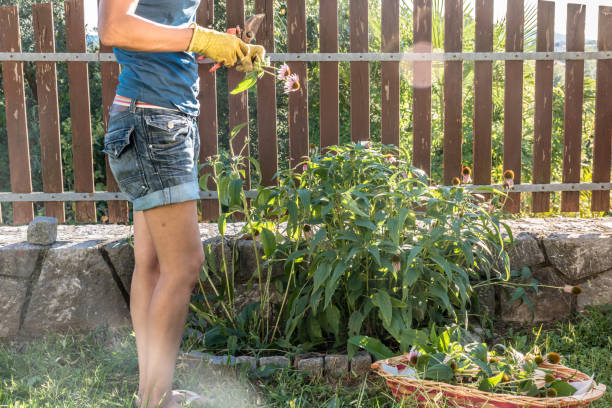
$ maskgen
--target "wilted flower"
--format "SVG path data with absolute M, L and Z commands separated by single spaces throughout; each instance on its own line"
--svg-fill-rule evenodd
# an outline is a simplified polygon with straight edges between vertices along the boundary
M 580 286 L 565 285 L 563 289 L 564 292 L 572 295 L 577 296 L 581 294 L 582 292 L 582 290 Z
M 452 180 L 452 185 L 456 187 L 460 185 L 461 184 L 461 180 L 457 177 L 454 177 Z
M 278 69 L 278 74 L 277 76 L 279 80 L 285 80 L 291 75 L 291 71 L 289 65 L 285 63 Z
M 305 224 L 302 229 L 303 229 L 304 237 L 307 239 L 311 239 L 314 235 L 312 228 L 309 224 Z
M 554 388 L 548 388 L 546 391 L 546 396 L 550 398 L 552 398 L 557 397 L 558 393 L 556 389 Z
M 457 365 L 456 361 L 452 360 L 450 362 L 450 367 L 453 372 L 455 372 L 458 368 L 458 363 Z
M 550 352 L 546 355 L 546 359 L 549 363 L 554 364 L 559 364 L 562 358 L 561 355 L 555 352 Z
M 421 356 L 421 353 L 416 350 L 412 350 L 408 355 L 408 360 L 411 365 L 416 365 L 420 356 Z
M 401 268 L 401 256 L 398 254 L 394 254 L 391 259 L 392 263 L 393 270 L 396 272 L 400 270 Z
M 534 376 L 533 378 L 535 386 L 539 389 L 545 388 L 546 384 L 545 377 L 547 373 L 545 371 L 536 369 L 534 372 Z
M 465 166 L 462 170 L 462 175 L 463 183 L 466 184 L 471 182 L 472 181 L 471 176 L 471 170 L 469 167 Z
M 285 79 L 284 91 L 287 95 L 288 94 L 292 92 L 298 91 L 300 88 L 299 76 L 296 74 L 291 74 Z

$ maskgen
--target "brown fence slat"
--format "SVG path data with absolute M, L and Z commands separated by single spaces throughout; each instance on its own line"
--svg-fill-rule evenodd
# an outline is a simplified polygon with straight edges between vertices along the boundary
M 444 183 L 450 185 L 453 178 L 461 176 L 462 162 L 462 70 L 463 66 L 462 61 L 446 61 L 444 65 L 444 141 L 443 146 L 444 152 L 443 165 Z M 463 0 L 446 0 L 445 5 L 445 15 L 444 24 L 445 28 L 444 41 L 445 52 L 462 52 L 463 18 Z
M 243 92 L 236 95 L 229 95 L 229 121 L 230 131 L 239 125 L 249 121 L 248 104 L 248 92 Z M 243 0 L 227 0 L 227 28 L 232 28 L 237 26 L 244 27 L 244 4 Z M 236 155 L 241 154 L 244 158 L 249 157 L 250 153 L 249 146 L 247 142 L 249 135 L 249 126 L 244 126 L 234 138 L 232 142 L 232 146 Z M 228 83 L 229 91 L 233 90 L 244 78 L 245 74 L 240 72 L 233 68 L 228 69 Z M 245 169 L 245 188 L 250 189 L 250 165 L 245 159 L 244 163 Z
M 565 84 L 564 144 L 563 155 L 563 183 L 580 183 L 581 164 L 582 120 L 584 77 L 584 61 L 568 60 L 566 63 Z M 567 32 L 566 43 L 567 51 L 574 51 L 579 52 L 585 50 L 585 29 L 586 5 L 567 4 Z M 579 204 L 580 192 L 562 192 L 561 199 L 561 212 L 579 212 Z
M 298 75 L 300 79 L 301 87 L 299 91 L 293 92 L 289 95 L 289 137 L 290 167 L 293 168 L 307 157 L 309 145 L 308 140 L 309 135 L 308 128 L 308 98 L 307 65 L 305 62 L 289 62 L 292 72 Z M 295 0 L 287 3 L 288 50 L 290 52 L 298 53 L 307 51 L 306 42 L 306 11 L 305 0 Z
M 75 192 L 94 192 L 93 157 L 89 92 L 88 67 L 86 62 L 68 62 L 68 71 L 72 133 L 74 173 L 74 184 Z M 66 0 L 65 4 L 66 22 L 66 46 L 68 52 L 79 53 L 86 52 L 85 26 L 84 21 L 84 5 L 83 0 Z M 75 217 L 78 222 L 96 222 L 96 209 L 95 202 L 76 202 L 76 212 Z
M 208 72 L 214 64 L 199 64 L 200 89 L 199 98 L 200 106 L 199 125 L 200 153 L 199 157 L 200 163 L 204 163 L 208 157 L 218 154 L 218 127 L 217 104 L 216 73 Z M 214 21 L 214 0 L 205 0 L 200 3 L 197 15 L 198 23 L 204 26 L 211 26 Z M 217 199 L 212 200 L 201 200 L 200 205 L 203 221 L 209 221 L 217 219 L 219 215 L 219 204 Z M 212 174 L 212 169 L 209 165 L 201 169 L 200 174 L 208 173 Z M 216 191 L 216 185 L 210 178 L 207 187 L 210 190 Z
M 593 149 L 593 182 L 610 182 L 612 127 L 612 105 L 609 100 L 612 93 L 612 60 L 598 60 L 597 67 L 596 112 L 595 135 Z M 600 6 L 599 11 L 599 22 L 598 45 L 600 51 L 612 51 L 612 7 Z M 610 207 L 610 191 L 593 191 L 591 206 L 592 211 L 608 211 Z
M 275 78 L 270 75 L 266 75 L 258 81 L 257 88 L 258 153 L 262 176 L 262 184 L 267 186 L 275 185 L 274 175 L 278 169 L 278 150 L 276 116 L 276 83 Z M 265 14 L 265 18 L 260 28 L 256 38 L 258 44 L 263 45 L 267 52 L 274 52 L 274 9 L 273 0 L 256 0 L 255 5 L 256 13 Z
M 105 132 L 108 128 L 109 114 L 110 106 L 112 105 L 118 84 L 118 78 L 120 70 L 118 62 L 102 62 L 100 66 L 102 90 L 103 120 Z M 107 201 L 109 223 L 116 223 L 125 224 L 129 223 L 128 206 L 128 201 Z M 106 187 L 108 192 L 118 192 L 120 190 L 108 163 L 108 156 L 105 157 L 106 181 Z M 100 52 L 105 53 L 112 53 L 112 48 L 104 45 L 100 43 Z
M 536 61 L 535 82 L 535 108 L 534 131 L 533 160 L 533 183 L 538 184 L 551 183 L 551 159 L 553 87 L 554 61 Z M 538 20 L 536 50 L 540 52 L 554 51 L 554 15 L 555 9 L 554 2 L 546 1 L 538 1 Z M 550 193 L 532 193 L 532 212 L 546 212 L 550 210 Z
M 493 63 L 489 61 L 475 61 L 474 84 L 473 157 L 473 177 L 475 185 L 491 185 L 492 135 L 492 83 Z M 493 52 L 493 34 L 494 0 L 476 0 L 475 8 L 476 17 L 475 52 Z
M 351 94 L 350 98 L 351 106 L 351 140 L 356 142 L 370 139 L 370 115 L 369 62 L 350 62 L 351 72 Z M 357 53 L 364 52 L 368 52 L 368 5 L 367 0 L 350 0 L 350 46 L 351 52 Z
M 13 193 L 31 193 L 32 188 L 28 136 L 24 85 L 23 62 L 2 62 L 2 76 L 4 87 L 6 119 L 6 128 L 8 140 L 9 163 L 11 187 Z M 18 9 L 17 5 L 16 6 L 0 7 L 0 52 L 21 52 L 20 30 Z M 13 224 L 25 224 L 31 221 L 34 215 L 32 202 L 15 202 L 13 206 Z
M 400 134 L 400 83 L 399 62 L 381 62 L 382 85 L 381 92 L 382 96 L 381 101 L 381 138 L 383 144 L 391 144 L 395 146 L 399 146 Z M 400 51 L 399 32 L 400 34 L 399 13 L 399 0 L 382 0 L 381 13 L 382 15 L 381 22 L 382 41 L 381 52 L 396 53 Z
M 36 74 L 40 137 L 43 191 L 47 193 L 63 193 L 62 157 L 61 152 L 59 115 L 56 64 L 52 62 L 36 62 Z M 52 5 L 48 3 L 32 5 L 33 24 L 35 43 L 35 52 L 55 53 L 55 43 Z M 59 223 L 63 223 L 65 219 L 64 202 L 44 202 L 45 215 L 57 218 Z
M 519 185 L 521 181 L 522 129 L 523 70 L 523 61 L 505 61 L 504 131 L 503 156 L 503 169 L 513 171 L 515 176 L 514 183 Z M 524 47 L 524 0 L 507 0 L 506 32 L 506 52 L 522 52 Z M 516 213 L 520 212 L 521 198 L 521 193 L 510 193 L 504 209 L 509 212 Z
M 339 144 L 339 75 L 338 62 L 320 62 L 320 143 L 322 148 Z M 320 30 L 320 51 L 323 53 L 338 53 L 338 4 L 337 0 L 326 0 L 319 2 Z
M 413 80 L 413 165 L 423 170 L 430 176 L 431 170 L 431 77 L 432 73 L 431 62 L 415 62 Z M 414 42 L 414 52 L 428 53 L 432 51 L 432 0 L 414 0 L 413 22 Z

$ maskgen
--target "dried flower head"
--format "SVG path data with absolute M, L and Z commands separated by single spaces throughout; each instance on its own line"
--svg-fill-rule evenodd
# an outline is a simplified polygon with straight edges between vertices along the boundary
M 309 224 L 305 224 L 302 228 L 304 235 L 306 239 L 311 239 L 314 235 L 312 228 Z
M 504 373 L 503 376 L 502 381 L 505 382 L 509 382 L 510 380 L 510 376 L 509 378 L 508 374 Z
M 398 254 L 394 254 L 391 259 L 392 263 L 393 270 L 396 272 L 400 270 L 401 268 L 401 256 Z
M 452 180 L 452 185 L 455 186 L 455 187 L 460 185 L 461 184 L 461 180 L 458 177 L 454 177 Z
M 552 374 L 547 372 L 544 378 L 546 384 L 549 384 L 555 381 L 556 381 L 556 377 Z
M 504 170 L 503 177 L 505 179 L 514 179 L 514 172 L 511 170 L 506 170 L 505 172 Z
M 300 88 L 299 76 L 296 74 L 291 74 L 285 79 L 284 92 L 287 94 L 294 92 L 299 90 Z
M 452 360 L 450 362 L 450 367 L 454 373 L 458 368 L 458 363 L 457 365 L 456 361 Z
M 285 80 L 291 75 L 291 71 L 289 65 L 285 63 L 278 69 L 278 73 L 277 78 L 280 80 Z
M 552 398 L 557 397 L 558 393 L 556 389 L 554 388 L 548 388 L 546 391 L 546 396 L 550 398 Z
M 561 355 L 555 352 L 550 352 L 546 355 L 546 359 L 549 363 L 554 364 L 559 364 L 562 358 Z
M 565 285 L 563 289 L 564 292 L 572 295 L 577 296 L 581 294 L 582 292 L 582 290 L 580 286 Z
M 534 357 L 534 361 L 538 366 L 541 365 L 544 361 L 544 360 L 541 355 L 537 355 Z

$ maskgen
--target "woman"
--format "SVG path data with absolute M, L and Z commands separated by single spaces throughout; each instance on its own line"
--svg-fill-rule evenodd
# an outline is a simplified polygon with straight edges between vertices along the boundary
M 193 52 L 197 53 L 242 71 L 252 70 L 253 63 L 263 60 L 264 48 L 246 44 L 235 36 L 203 28 L 194 23 L 199 0 L 101 0 L 99 8 L 99 33 L 102 43 L 112 47 L 122 68 L 116 97 L 110 111 L 110 118 L 103 150 L 108 154 L 109 164 L 122 192 L 133 202 L 135 265 L 131 289 L 131 314 L 136 337 L 139 367 L 138 403 L 143 407 L 180 407 L 178 399 L 171 391 L 175 364 L 192 290 L 198 278 L 204 257 L 198 226 L 196 201 L 199 197 L 197 158 L 199 153 L 199 139 L 195 120 L 199 112 L 197 64 Z

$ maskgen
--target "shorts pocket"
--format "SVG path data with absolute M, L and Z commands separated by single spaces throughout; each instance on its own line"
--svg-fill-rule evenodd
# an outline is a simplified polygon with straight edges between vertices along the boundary
M 106 134 L 104 140 L 104 146 L 103 151 L 113 158 L 115 159 L 119 158 L 126 148 L 130 143 L 130 139 L 131 135 L 134 130 L 134 126 L 131 127 L 118 129 L 113 131 Z
M 184 116 L 179 114 L 157 114 L 145 116 L 145 121 L 147 125 L 149 136 L 149 140 L 150 147 L 154 150 L 160 150 L 169 149 L 185 142 L 190 133 L 192 124 L 190 120 Z

